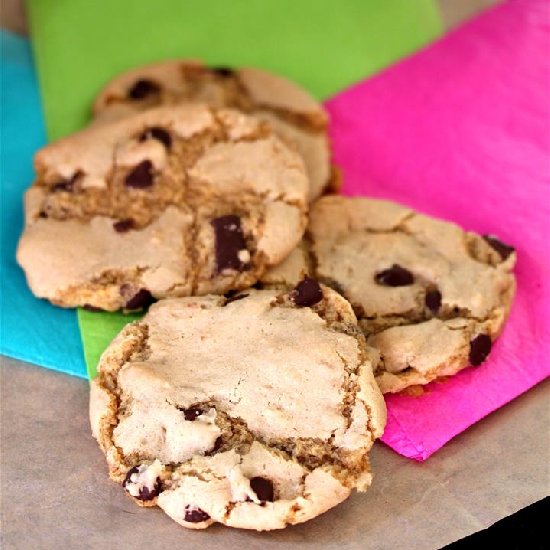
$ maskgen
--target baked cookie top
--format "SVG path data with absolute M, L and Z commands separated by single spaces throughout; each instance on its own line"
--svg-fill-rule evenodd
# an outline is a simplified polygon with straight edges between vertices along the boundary
M 281 264 L 264 275 L 263 284 L 279 286 L 295 284 L 297 278 L 309 274 L 337 290 L 350 301 L 369 344 L 380 351 L 382 359 L 376 371 L 376 378 L 384 392 L 397 392 L 408 386 L 427 383 L 436 378 L 455 373 L 469 364 L 478 365 L 485 360 L 508 315 L 515 290 L 515 277 L 511 272 L 516 259 L 513 249 L 491 236 L 484 237 L 463 230 L 455 224 L 423 215 L 394 203 L 369 198 L 322 197 L 312 207 L 306 240 Z
M 304 159 L 310 180 L 310 200 L 316 199 L 331 183 L 330 153 L 327 132 L 328 116 L 322 105 L 300 86 L 279 76 L 254 68 L 207 67 L 199 61 L 187 60 L 171 60 L 135 68 L 116 77 L 101 90 L 94 103 L 93 113 L 97 120 L 110 120 L 156 106 L 186 102 L 202 102 L 217 108 L 233 108 L 256 116 L 270 123 L 278 135 L 295 147 Z
M 92 387 L 90 407 L 92 430 L 107 458 L 111 477 L 142 505 L 158 505 L 177 522 L 190 528 L 203 528 L 216 521 L 234 527 L 263 530 L 280 528 L 315 517 L 345 499 L 354 487 L 365 491 L 371 480 L 367 454 L 375 439 L 381 435 L 385 424 L 385 405 L 373 376 L 373 362 L 377 361 L 377 353 L 367 347 L 349 304 L 335 292 L 307 278 L 289 292 L 251 289 L 231 296 L 167 299 L 153 305 L 143 319 L 127 326 L 103 354 Z
M 32 291 L 58 305 L 69 307 L 86 305 L 107 310 L 138 307 L 151 298 L 224 292 L 252 285 L 268 266 L 279 263 L 300 239 L 306 223 L 308 182 L 302 159 L 282 142 L 264 123 L 233 110 L 211 108 L 200 104 L 183 104 L 148 110 L 109 124 L 95 125 L 41 149 L 35 156 L 36 181 L 26 194 L 26 226 L 18 248 L 18 260 L 25 271 Z

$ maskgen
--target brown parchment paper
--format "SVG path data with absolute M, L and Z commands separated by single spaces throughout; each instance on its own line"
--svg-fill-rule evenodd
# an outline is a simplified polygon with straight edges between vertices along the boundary
M 401 457 L 382 444 L 376 444 L 371 455 L 375 481 L 367 494 L 355 494 L 345 503 L 310 522 L 280 531 L 259 533 L 214 526 L 204 531 L 190 531 L 179 526 L 158 509 L 141 509 L 125 496 L 121 488 L 108 479 L 104 458 L 90 432 L 88 420 L 88 386 L 86 381 L 4 358 L 0 371 L 1 483 L 2 547 L 6 549 L 105 549 L 109 548 L 156 549 L 162 548 L 264 550 L 287 548 L 332 549 L 436 549 L 483 528 L 550 493 L 550 381 L 546 381 L 462 434 L 421 465 Z

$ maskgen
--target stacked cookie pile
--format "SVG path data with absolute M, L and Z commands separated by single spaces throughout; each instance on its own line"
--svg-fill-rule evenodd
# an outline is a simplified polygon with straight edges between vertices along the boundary
M 331 166 L 326 112 L 308 93 L 284 79 L 255 69 L 208 68 L 197 62 L 160 63 L 125 73 L 107 85 L 94 103 L 94 119 L 88 128 L 42 149 L 35 157 L 36 180 L 25 196 L 26 225 L 17 256 L 33 293 L 57 305 L 107 311 L 149 309 L 141 320 L 127 325 L 103 354 L 91 391 L 90 409 L 92 430 L 106 456 L 110 474 L 140 506 L 159 506 L 177 522 L 189 528 L 204 528 L 214 522 L 257 530 L 275 529 L 308 520 L 346 499 L 352 489 L 366 490 L 372 481 L 367 454 L 385 426 L 384 392 L 396 392 L 483 363 L 502 327 L 514 296 L 514 250 L 491 236 L 482 237 L 389 202 L 329 195 L 337 179 Z

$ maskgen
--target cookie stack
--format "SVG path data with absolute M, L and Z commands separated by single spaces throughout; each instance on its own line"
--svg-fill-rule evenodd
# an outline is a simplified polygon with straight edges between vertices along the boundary
M 254 69 L 208 68 L 198 62 L 171 61 L 129 71 L 109 83 L 94 101 L 94 119 L 88 128 L 43 148 L 35 156 L 36 180 L 25 196 L 26 225 L 16 255 L 34 294 L 60 306 L 107 311 L 148 309 L 143 319 L 127 325 L 104 352 L 91 388 L 90 411 L 92 431 L 106 455 L 110 474 L 140 506 L 158 506 L 184 527 L 204 528 L 215 522 L 258 531 L 281 528 L 313 518 L 347 498 L 352 489 L 366 490 L 372 481 L 367 454 L 385 426 L 384 394 L 423 384 L 484 361 L 508 314 L 515 288 L 513 249 L 490 236 L 482 237 L 390 202 L 329 195 L 337 186 L 336 172 L 331 168 L 326 112 L 307 92 L 285 79 Z

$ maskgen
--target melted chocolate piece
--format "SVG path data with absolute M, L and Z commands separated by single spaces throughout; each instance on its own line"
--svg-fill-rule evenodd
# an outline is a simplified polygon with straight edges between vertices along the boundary
M 199 408 L 195 407 L 190 407 L 192 408 L 185 409 L 183 410 L 184 416 L 186 421 L 192 421 L 196 420 L 196 418 L 202 414 L 202 412 Z
M 504 243 L 495 237 L 491 235 L 483 235 L 483 239 L 501 256 L 502 260 L 506 260 L 515 250 L 514 248 Z
M 274 490 L 273 483 L 268 479 L 261 477 L 255 477 L 250 480 L 250 485 L 259 500 L 263 502 L 274 502 Z
M 490 336 L 483 334 L 478 334 L 470 343 L 470 347 L 469 358 L 470 364 L 474 366 L 478 366 L 482 364 L 487 358 L 492 348 L 492 342 Z
M 78 178 L 82 175 L 82 171 L 77 171 L 67 180 L 60 181 L 52 186 L 51 189 L 53 192 L 57 192 L 62 191 L 71 192 L 74 190 L 74 186 Z
M 414 278 L 412 273 L 408 270 L 397 264 L 393 264 L 393 266 L 376 274 L 375 277 L 375 281 L 379 284 L 385 286 L 395 287 L 408 286 L 414 284 Z
M 426 306 L 432 313 L 436 314 L 439 310 L 441 306 L 442 300 L 442 295 L 438 289 L 427 290 L 425 297 L 425 302 Z
M 171 147 L 172 141 L 171 135 L 168 131 L 161 127 L 152 127 L 147 129 L 140 135 L 139 140 L 143 142 L 148 139 L 154 139 L 160 142 L 168 149 Z
M 134 310 L 144 308 L 150 305 L 155 301 L 153 297 L 150 292 L 146 289 L 142 288 L 128 300 L 125 305 L 125 309 Z M 124 297 L 125 292 L 124 285 L 121 288 L 121 293 Z
M 206 521 L 211 518 L 208 514 L 201 509 L 197 507 L 193 507 L 186 505 L 184 513 L 184 520 L 193 523 L 197 523 Z
M 154 484 L 152 488 L 146 487 L 140 487 L 139 494 L 140 495 L 133 497 L 143 501 L 148 501 L 154 499 L 161 492 L 162 488 L 162 484 L 161 479 L 157 477 Z M 140 466 L 135 466 L 127 472 L 127 474 L 123 483 L 123 487 L 126 488 L 129 483 L 133 483 L 131 479 L 132 475 L 140 473 Z
M 290 294 L 290 298 L 297 306 L 304 307 L 309 307 L 321 301 L 323 297 L 322 290 L 318 282 L 314 279 L 308 276 L 306 276 L 295 288 Z
M 130 99 L 139 100 L 143 99 L 151 95 L 159 93 L 160 89 L 159 85 L 151 80 L 147 79 L 138 79 L 134 84 L 128 91 L 128 96 Z
M 240 251 L 247 251 L 246 242 L 241 226 L 241 221 L 238 215 L 226 215 L 211 220 L 211 224 L 214 228 L 215 238 L 216 269 L 218 274 L 227 269 L 239 271 L 243 271 L 248 265 L 239 258 Z
M 153 166 L 151 160 L 144 160 L 136 166 L 126 175 L 125 182 L 126 186 L 138 189 L 143 189 L 152 186 L 153 182 Z
M 113 227 L 116 232 L 123 233 L 128 231 L 134 228 L 135 227 L 135 223 L 133 219 L 129 218 L 127 219 L 123 219 L 113 223 Z

